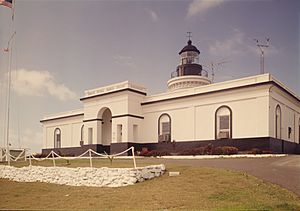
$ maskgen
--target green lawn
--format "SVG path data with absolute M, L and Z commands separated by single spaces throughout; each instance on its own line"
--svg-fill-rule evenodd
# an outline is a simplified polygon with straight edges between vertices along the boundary
M 0 209 L 68 209 L 125 210 L 216 210 L 300 210 L 300 200 L 298 196 L 278 186 L 266 183 L 261 180 L 243 173 L 226 170 L 209 168 L 168 165 L 167 171 L 180 171 L 180 176 L 174 177 L 169 177 L 167 173 L 162 177 L 136 184 L 136 185 L 118 188 L 107 188 L 75 187 L 42 183 L 22 183 L 12 182 L 4 179 L 0 179 Z M 112 167 L 132 167 L 132 160 L 114 160 Z M 89 166 L 89 160 L 71 161 L 69 167 L 84 166 Z M 155 159 L 151 160 L 137 159 L 138 166 L 141 166 L 160 162 Z M 96 159 L 93 163 L 98 167 L 111 165 L 109 161 Z M 66 166 L 66 161 L 58 161 L 57 166 Z M 52 165 L 52 162 L 47 161 L 42 163 L 42 165 Z

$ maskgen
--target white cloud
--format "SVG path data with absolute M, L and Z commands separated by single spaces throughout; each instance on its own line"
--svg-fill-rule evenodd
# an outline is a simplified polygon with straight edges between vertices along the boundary
M 148 10 L 150 16 L 153 22 L 157 22 L 159 20 L 158 16 L 156 12 L 152 10 Z
M 247 38 L 244 33 L 237 29 L 234 29 L 232 35 L 228 38 L 224 40 L 220 41 L 216 41 L 211 45 L 209 47 L 209 52 L 211 55 L 223 57 L 234 56 L 243 55 L 247 53 L 257 54 L 261 53 L 260 52 L 255 43 L 253 39 Z M 278 49 L 277 49 L 273 46 L 270 45 L 268 49 L 266 49 L 266 53 L 269 55 L 273 55 L 279 53 Z
M 113 57 L 114 63 L 115 63 L 121 66 L 129 67 L 132 68 L 136 68 L 136 65 L 131 56 L 116 55 Z
M 195 0 L 191 2 L 188 7 L 187 17 L 191 17 L 196 15 L 199 14 L 204 14 L 211 9 L 218 6 L 224 2 L 224 0 Z
M 13 80 L 12 81 L 12 88 L 15 92 L 21 96 L 45 96 L 49 95 L 59 99 L 63 101 L 76 98 L 76 94 L 63 84 L 58 83 L 55 78 L 50 72 L 46 71 L 41 71 L 21 69 L 20 70 L 12 71 Z
M 228 56 L 233 55 L 237 55 L 243 53 L 248 50 L 248 45 L 245 44 L 244 38 L 244 34 L 238 30 L 236 29 L 235 28 L 233 35 L 229 38 L 222 41 L 215 41 L 214 44 L 209 46 L 209 53 L 213 55 Z

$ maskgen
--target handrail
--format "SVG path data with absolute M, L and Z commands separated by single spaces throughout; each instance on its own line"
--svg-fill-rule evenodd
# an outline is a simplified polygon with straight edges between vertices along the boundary
M 188 73 L 187 73 L 183 71 L 183 73 L 181 73 L 178 71 L 177 70 L 172 72 L 171 74 L 171 78 L 173 78 L 181 76 L 191 76 L 195 75 L 200 76 L 208 77 L 208 72 L 206 70 L 202 69 L 201 72 L 197 73 L 198 74 L 192 73 L 194 74 Z

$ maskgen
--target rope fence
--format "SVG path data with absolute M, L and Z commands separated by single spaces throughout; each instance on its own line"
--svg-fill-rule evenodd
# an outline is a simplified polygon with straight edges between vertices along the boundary
M 32 160 L 38 161 L 51 160 L 52 160 L 54 168 L 56 164 L 55 160 L 59 159 L 68 160 L 82 159 L 84 157 L 89 159 L 90 166 L 92 169 L 93 165 L 92 159 L 97 157 L 92 156 L 95 155 L 99 157 L 108 158 L 111 162 L 112 164 L 112 160 L 116 157 L 126 153 L 130 151 L 130 149 L 132 153 L 133 165 L 135 169 L 137 168 L 136 163 L 134 152 L 134 148 L 133 146 L 121 152 L 116 154 L 109 155 L 105 152 L 106 154 L 99 153 L 91 149 L 89 149 L 80 155 L 79 156 L 71 157 L 63 157 L 58 154 L 54 151 L 53 150 L 44 158 L 38 158 L 33 155 L 35 154 L 31 154 L 27 156 L 25 150 L 24 150 L 16 157 L 10 154 L 9 155 L 10 159 L 14 161 L 19 161 L 17 160 L 25 158 L 25 162 L 28 158 L 29 162 L 29 166 L 32 166 Z M 8 153 L 7 153 L 0 158 L 3 159 L 1 158 L 6 158 Z
M 17 161 L 21 159 L 25 159 L 25 161 L 27 160 L 26 151 L 26 149 L 23 149 L 17 156 L 13 156 L 12 154 L 5 152 L 3 156 L 0 156 L 0 161 L 7 160 L 7 155 L 8 155 L 10 160 L 15 161 Z

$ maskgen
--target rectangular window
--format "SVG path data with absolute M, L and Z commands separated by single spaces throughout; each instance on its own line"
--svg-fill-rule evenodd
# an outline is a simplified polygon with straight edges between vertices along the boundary
M 288 137 L 290 140 L 292 132 L 292 128 L 290 127 L 288 127 Z
M 170 122 L 162 122 L 162 135 L 169 134 L 170 134 Z
M 229 130 L 229 116 L 227 115 L 225 116 L 219 116 L 220 120 L 220 130 Z
M 117 127 L 117 142 L 122 142 L 122 124 L 118 124 Z
M 60 134 L 56 134 L 57 136 L 57 147 L 56 145 L 57 148 L 61 148 L 61 135 Z
M 88 144 L 92 144 L 93 142 L 93 128 L 88 128 Z

